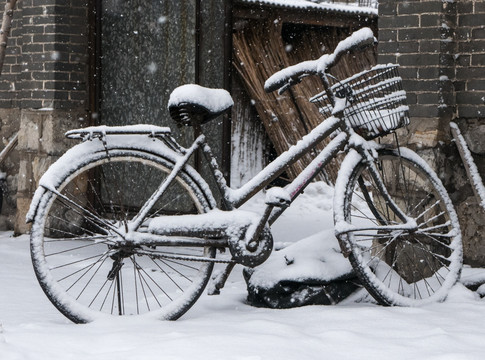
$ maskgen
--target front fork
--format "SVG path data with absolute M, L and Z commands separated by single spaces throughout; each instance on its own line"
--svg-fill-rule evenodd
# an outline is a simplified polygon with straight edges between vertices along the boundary
M 349 256 L 350 250 L 347 246 L 349 232 L 371 230 L 375 231 L 384 230 L 402 232 L 414 232 L 418 230 L 417 222 L 405 214 L 392 198 L 386 186 L 383 181 L 381 174 L 378 167 L 378 150 L 362 146 L 355 146 L 354 148 L 359 154 L 368 169 L 376 187 L 383 199 L 385 203 L 397 218 L 402 221 L 402 224 L 393 225 L 389 225 L 387 221 L 379 214 L 373 203 L 372 195 L 366 189 L 365 181 L 360 175 L 357 180 L 365 200 L 376 219 L 378 223 L 376 225 L 365 227 L 354 227 L 350 224 L 344 223 L 336 223 L 336 235 L 339 240 L 340 246 L 345 257 Z M 349 194 L 345 194 L 342 196 L 349 196 Z
M 384 199 L 386 204 L 401 221 L 406 224 L 410 225 L 412 228 L 414 223 L 417 231 L 417 226 L 415 225 L 415 221 L 407 216 L 394 201 L 388 191 L 387 188 L 383 182 L 381 175 L 377 167 L 378 153 L 369 149 L 357 149 L 357 150 L 363 158 L 378 189 Z M 363 179 L 359 178 L 359 183 L 363 183 Z

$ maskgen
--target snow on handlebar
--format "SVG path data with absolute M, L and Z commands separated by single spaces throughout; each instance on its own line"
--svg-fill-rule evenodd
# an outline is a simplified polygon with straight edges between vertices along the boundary
M 370 28 L 362 28 L 340 42 L 339 43 L 332 54 L 325 54 L 316 60 L 305 61 L 278 71 L 266 80 L 264 87 L 266 92 L 271 92 L 280 89 L 280 94 L 294 84 L 300 82 L 303 77 L 311 75 L 323 74 L 338 62 L 343 54 L 358 50 L 363 50 L 375 44 L 376 40 Z

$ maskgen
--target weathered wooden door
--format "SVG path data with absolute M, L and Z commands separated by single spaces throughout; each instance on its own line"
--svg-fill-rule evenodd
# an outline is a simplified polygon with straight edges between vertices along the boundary
M 168 117 L 167 104 L 170 93 L 175 87 L 195 80 L 195 57 L 196 52 L 195 29 L 196 14 L 195 0 L 104 0 L 102 4 L 101 27 L 101 83 L 100 114 L 102 123 L 108 125 L 120 125 L 146 123 L 168 126 L 172 125 Z
M 105 125 L 123 125 L 143 123 L 170 127 L 176 139 L 184 146 L 188 146 L 194 138 L 193 128 L 177 129 L 170 118 L 167 106 L 170 94 L 177 86 L 188 83 L 198 83 L 202 85 L 214 87 L 224 87 L 222 68 L 224 48 L 224 29 L 225 15 L 224 0 L 200 1 L 196 0 L 102 0 L 98 16 L 98 41 L 100 45 L 97 74 L 100 79 L 98 106 L 99 119 L 97 123 Z M 216 155 L 222 160 L 222 126 L 220 119 L 204 126 L 204 132 L 210 140 Z M 200 171 L 207 173 L 205 167 L 200 165 Z M 123 178 L 123 174 L 116 174 L 118 178 Z

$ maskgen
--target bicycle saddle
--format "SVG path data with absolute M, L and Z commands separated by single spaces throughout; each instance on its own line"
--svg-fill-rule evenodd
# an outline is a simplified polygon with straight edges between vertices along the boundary
M 168 108 L 171 116 L 178 125 L 192 126 L 196 122 L 203 124 L 213 119 L 222 114 L 232 107 L 234 103 L 230 94 L 225 90 L 208 88 L 193 84 L 187 84 L 177 88 L 171 93 L 168 104 Z

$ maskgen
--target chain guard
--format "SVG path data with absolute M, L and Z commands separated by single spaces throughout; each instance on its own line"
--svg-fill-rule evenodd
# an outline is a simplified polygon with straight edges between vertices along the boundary
M 248 250 L 244 236 L 235 238 L 231 237 L 229 239 L 229 248 L 233 260 L 238 263 L 248 267 L 255 267 L 262 264 L 271 254 L 273 247 L 273 238 L 269 227 L 265 227 L 260 238 L 257 240 L 257 248 L 253 251 Z

